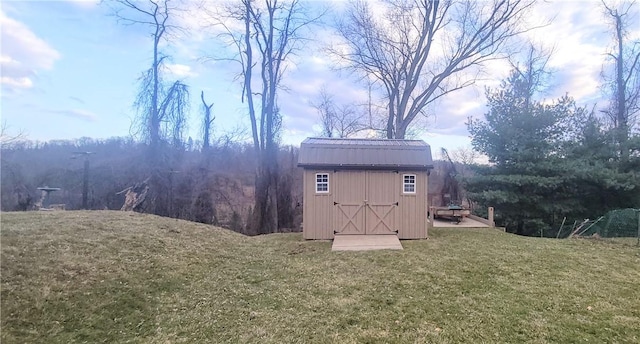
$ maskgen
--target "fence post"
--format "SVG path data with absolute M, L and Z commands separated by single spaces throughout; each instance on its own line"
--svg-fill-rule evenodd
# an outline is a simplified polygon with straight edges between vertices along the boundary
M 494 208 L 492 207 L 488 207 L 488 220 L 489 222 L 491 227 L 495 227 L 494 216 Z
M 639 246 L 640 248 L 640 209 L 637 209 L 638 219 L 638 225 L 637 242 L 637 246 Z

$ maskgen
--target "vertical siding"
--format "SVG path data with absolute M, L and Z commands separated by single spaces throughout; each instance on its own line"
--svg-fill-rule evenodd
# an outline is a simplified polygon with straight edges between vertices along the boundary
M 367 187 L 366 198 L 368 205 L 366 217 L 366 230 L 367 234 L 395 234 L 394 231 L 399 230 L 398 215 L 398 206 L 393 204 L 399 201 L 398 184 L 400 181 L 400 174 L 393 171 L 369 171 L 367 174 Z
M 418 173 L 419 178 L 422 184 L 418 187 L 421 193 L 418 197 L 418 210 L 416 214 L 416 227 L 418 236 L 416 238 L 427 238 L 427 223 L 428 201 L 427 203 L 428 195 L 428 180 L 427 171 L 422 172 Z
M 427 201 L 428 195 L 428 180 L 427 173 L 424 171 L 421 172 L 417 173 L 418 178 L 421 184 L 417 188 L 419 193 L 417 197 L 417 207 L 415 217 L 416 239 L 427 238 L 427 217 L 428 205 Z
M 304 188 L 303 193 L 303 237 L 306 239 L 333 239 L 333 232 L 331 220 L 333 203 L 332 194 L 334 192 L 333 175 L 332 171 L 309 170 L 305 170 L 303 177 Z M 315 189 L 315 177 L 316 173 L 325 173 L 329 174 L 329 194 L 316 194 Z
M 303 210 L 303 238 L 308 239 L 333 239 L 335 230 L 346 229 L 346 233 L 357 234 L 369 234 L 386 234 L 390 233 L 388 229 L 380 224 L 376 216 L 366 207 L 361 208 L 354 218 L 354 223 L 347 226 L 348 218 L 334 205 L 334 201 L 343 204 L 344 211 L 350 216 L 354 214 L 358 208 L 358 204 L 364 204 L 364 200 L 382 217 L 392 203 L 398 202 L 398 206 L 393 208 L 384 221 L 391 226 L 393 230 L 398 230 L 398 234 L 401 239 L 417 239 L 426 238 L 428 234 L 427 213 L 428 177 L 426 172 L 359 171 L 355 170 L 349 171 L 305 170 L 303 176 L 304 189 Z M 329 194 L 315 194 L 315 173 L 327 173 L 329 177 Z M 416 174 L 416 194 L 406 195 L 402 193 L 403 174 Z
M 366 188 L 366 172 L 354 170 L 342 170 L 334 173 L 334 190 L 333 201 L 340 204 L 334 205 L 332 202 L 333 212 L 333 226 L 335 230 L 342 234 L 365 234 L 365 217 L 366 209 L 364 204 Z
M 399 237 L 402 239 L 415 239 L 426 238 L 427 234 L 426 220 L 427 208 L 427 179 L 426 172 L 401 172 L 400 175 L 405 174 L 416 174 L 416 194 L 402 194 L 402 178 L 398 183 L 397 191 L 400 195 L 400 201 L 399 212 L 400 220 Z
M 429 181 L 429 172 L 425 173 L 424 174 L 425 181 L 424 186 L 424 196 L 423 198 L 425 203 L 423 208 L 425 211 L 423 215 L 422 214 L 422 219 L 424 222 L 424 234 L 423 238 L 427 238 L 429 234 L 430 224 L 428 217 L 428 210 L 430 206 L 429 201 L 429 187 L 428 189 Z

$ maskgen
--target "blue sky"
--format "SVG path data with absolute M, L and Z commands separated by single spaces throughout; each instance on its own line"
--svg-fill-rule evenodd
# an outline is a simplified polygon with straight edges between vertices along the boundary
M 138 75 L 150 65 L 152 45 L 145 28 L 121 25 L 109 14 L 108 8 L 96 1 L 3 1 L 0 8 L 1 32 L 1 116 L 12 131 L 24 131 L 30 140 L 70 139 L 84 137 L 103 138 L 128 135 L 131 121 L 135 114 L 132 104 L 135 98 Z M 554 54 L 549 63 L 555 75 L 544 97 L 553 98 L 568 93 L 583 105 L 606 104 L 606 100 L 601 99 L 600 74 L 606 63 L 605 55 L 610 45 L 610 36 L 599 1 L 548 1 L 540 4 L 532 14 L 532 18 L 539 21 L 554 17 L 552 24 L 529 34 L 529 38 L 548 47 L 554 47 Z M 198 139 L 199 94 L 203 89 L 207 100 L 214 103 L 217 133 L 247 125 L 245 106 L 240 101 L 240 86 L 232 79 L 237 71 L 232 64 L 202 61 L 202 57 L 217 49 L 214 36 L 198 28 L 197 15 L 187 15 L 183 23 L 192 28 L 189 34 L 175 38 L 165 50 L 173 57 L 169 67 L 171 77 L 181 79 L 190 86 L 192 103 L 189 135 Z M 282 136 L 284 143 L 297 144 L 305 137 L 319 133 L 319 116 L 310 104 L 323 86 L 336 95 L 338 101 L 358 101 L 366 98 L 366 88 L 348 76 L 332 70 L 330 61 L 319 48 L 323 35 L 317 33 L 318 44 L 310 44 L 299 55 L 284 82 L 289 90 L 280 96 L 285 130 Z M 483 88 L 497 85 L 508 73 L 508 65 L 502 61 L 488 65 L 484 78 L 477 86 L 452 94 L 434 108 L 436 116 L 428 124 L 427 131 L 419 136 L 435 148 L 444 147 L 452 149 L 469 145 L 465 124 L 468 116 L 479 117 L 486 111 Z M 631 32 L 632 37 L 640 38 L 640 23 Z M 331 8 L 340 9 L 340 1 L 325 4 Z

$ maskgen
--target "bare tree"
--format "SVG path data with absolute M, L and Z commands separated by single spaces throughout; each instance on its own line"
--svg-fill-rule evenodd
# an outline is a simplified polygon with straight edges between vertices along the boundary
M 447 152 L 451 155 L 449 156 L 442 156 L 441 160 L 449 159 L 455 168 L 457 166 L 458 179 L 462 184 L 459 190 L 460 194 L 460 200 L 472 209 L 474 204 L 469 198 L 466 189 L 464 188 L 464 184 L 468 178 L 472 177 L 474 173 L 472 167 L 482 161 L 482 155 L 470 146 L 465 147 L 458 147 Z
M 286 64 L 303 40 L 302 30 L 315 20 L 309 18 L 298 0 L 289 1 L 267 0 L 259 2 L 251 0 L 241 0 L 238 5 L 230 4 L 224 16 L 216 15 L 216 24 L 224 29 L 223 38 L 235 48 L 237 53 L 232 60 L 239 63 L 241 70 L 239 77 L 242 83 L 242 99 L 247 103 L 253 142 L 257 163 L 255 185 L 255 201 L 251 222 L 251 234 L 259 234 L 276 232 L 278 228 L 278 204 L 277 200 L 278 170 L 277 162 L 278 140 L 282 120 L 277 103 L 277 96 L 286 68 Z
M 166 92 L 162 92 L 162 101 L 157 112 L 160 127 L 159 136 L 162 141 L 170 140 L 174 147 L 181 147 L 184 141 L 183 135 L 187 127 L 187 118 L 190 105 L 189 100 L 189 87 L 181 81 L 177 80 L 172 83 Z
M 473 149 L 472 147 L 469 146 L 465 147 L 458 147 L 449 151 L 452 160 L 463 165 L 463 166 L 467 167 L 478 163 L 481 157 L 481 154 Z
M 346 44 L 333 47 L 329 50 L 348 64 L 351 69 L 376 80 L 382 85 L 387 98 L 386 134 L 388 138 L 404 138 L 410 125 L 420 116 L 427 116 L 426 107 L 445 95 L 473 84 L 477 74 L 485 62 L 496 58 L 511 38 L 527 30 L 520 25 L 526 13 L 533 6 L 534 0 L 453 1 L 411 0 L 392 1 L 388 0 L 373 4 L 365 1 L 353 1 L 348 8 L 344 19 L 338 26 L 338 32 Z M 376 16 L 371 6 L 381 6 L 375 10 Z
M 325 87 L 323 87 L 316 102 L 312 104 L 321 117 L 322 132 L 321 135 L 325 137 L 336 137 L 345 138 L 353 135 L 366 128 L 364 121 L 365 114 L 359 113 L 356 106 L 347 104 L 343 105 L 336 105 L 333 96 L 328 93 Z
M 137 207 L 159 215 L 170 215 L 173 208 L 173 194 L 165 192 L 171 183 L 171 172 L 179 157 L 184 144 L 183 135 L 186 129 L 189 104 L 189 87 L 180 80 L 168 81 L 164 78 L 168 70 L 166 62 L 170 57 L 162 53 L 161 48 L 174 35 L 183 30 L 174 23 L 182 9 L 180 0 L 148 0 L 144 1 L 126 0 L 104 0 L 105 4 L 110 7 L 113 16 L 122 24 L 139 26 L 147 29 L 151 38 L 152 56 L 151 66 L 139 76 L 139 87 L 137 96 L 133 104 L 138 113 L 132 124 L 132 131 L 148 143 L 145 168 L 151 171 L 148 180 L 148 192 L 142 202 Z M 167 145 L 171 145 L 176 149 L 168 149 Z
M 24 131 L 19 131 L 15 133 L 11 133 L 11 127 L 7 124 L 6 120 L 2 120 L 2 124 L 0 126 L 0 146 L 6 146 L 19 141 L 23 140 L 25 137 Z
M 328 94 L 325 87 L 320 90 L 319 99 L 311 104 L 316 110 L 320 114 L 321 120 L 322 129 L 321 136 L 330 138 L 334 136 L 334 126 L 335 116 L 334 111 L 335 111 L 332 97 Z
M 614 123 L 616 141 L 619 146 L 621 160 L 626 161 L 629 157 L 629 151 L 628 142 L 630 130 L 634 125 L 640 112 L 640 40 L 633 41 L 629 37 L 630 26 L 637 25 L 638 18 L 633 18 L 630 14 L 636 2 L 624 2 L 616 8 L 602 1 L 605 10 L 605 14 L 611 21 L 614 39 L 614 49 L 608 56 L 615 61 L 615 72 L 611 76 L 606 74 L 604 78 L 612 92 L 612 99 L 609 109 L 604 111 Z
M 204 91 L 202 91 L 201 96 L 203 116 L 202 128 L 203 138 L 203 150 L 207 150 L 210 146 L 210 136 L 211 134 L 213 121 L 215 120 L 215 116 L 212 116 L 211 109 L 215 103 L 207 104 L 204 98 Z
M 173 24 L 173 20 L 180 8 L 178 2 L 167 0 L 149 0 L 145 1 L 123 0 L 109 0 L 105 2 L 111 9 L 114 16 L 122 23 L 126 25 L 138 25 L 148 27 L 152 38 L 152 44 L 153 50 L 151 67 L 143 73 L 139 79 L 140 84 L 138 94 L 134 104 L 138 111 L 138 117 L 132 126 L 142 138 L 150 144 L 152 161 L 158 159 L 161 142 L 170 141 L 175 145 L 179 145 L 182 141 L 182 136 L 186 127 L 186 117 L 188 112 L 189 96 L 188 86 L 179 80 L 167 84 L 163 79 L 162 73 L 165 68 L 165 61 L 169 58 L 160 51 L 160 45 L 173 33 L 181 29 Z
M 532 97 L 537 93 L 543 91 L 547 85 L 546 83 L 552 73 L 547 66 L 549 60 L 553 53 L 553 49 L 547 49 L 539 47 L 530 42 L 522 63 L 518 60 L 512 57 L 509 59 L 513 72 L 520 76 L 519 80 L 522 84 L 518 90 L 524 92 L 523 96 L 525 103 L 525 108 L 529 109 Z

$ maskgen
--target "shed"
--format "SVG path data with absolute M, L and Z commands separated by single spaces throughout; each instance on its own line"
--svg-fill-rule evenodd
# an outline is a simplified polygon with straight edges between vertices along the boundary
M 348 234 L 397 234 L 400 239 L 417 239 L 426 238 L 428 233 L 427 199 L 428 191 L 428 175 L 433 166 L 430 146 L 421 140 L 367 139 L 321 138 L 308 138 L 301 143 L 298 166 L 304 168 L 303 189 L 303 235 L 305 239 L 333 239 L 335 235 Z

